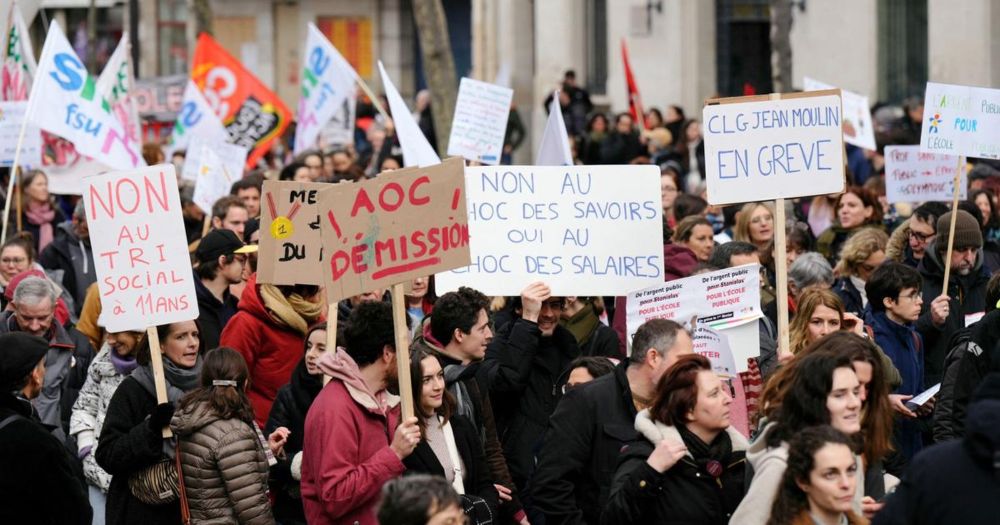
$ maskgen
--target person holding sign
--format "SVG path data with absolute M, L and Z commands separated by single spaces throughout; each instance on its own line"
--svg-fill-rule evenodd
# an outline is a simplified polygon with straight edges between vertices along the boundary
M 170 469 L 175 469 L 173 441 L 162 438 L 162 429 L 170 423 L 177 403 L 183 395 L 198 386 L 203 348 L 196 322 L 192 320 L 157 326 L 156 331 L 162 353 L 163 371 L 167 386 L 168 402 L 158 404 L 151 361 L 150 342 L 146 336 L 138 345 L 136 357 L 139 367 L 120 384 L 110 401 L 95 456 L 98 464 L 112 476 L 106 507 L 106 525 L 131 524 L 164 525 L 180 523 L 181 511 L 177 493 L 159 499 L 157 503 L 148 502 L 149 491 L 134 492 L 133 486 L 140 487 L 166 475 Z
M 355 307 L 346 323 L 345 332 L 346 348 L 342 351 L 324 354 L 319 361 L 319 368 L 332 379 L 314 401 L 306 417 L 303 447 L 301 494 L 308 523 L 316 525 L 340 523 L 377 524 L 375 512 L 380 489 L 385 482 L 401 475 L 405 470 L 402 461 L 412 454 L 421 437 L 416 417 L 400 422 L 399 397 L 389 393 L 388 388 L 398 386 L 394 328 L 391 305 L 381 302 L 364 302 Z
M 746 492 L 746 452 L 749 446 L 747 439 L 730 426 L 729 415 L 732 399 L 705 356 L 695 354 L 681 357 L 667 372 L 657 386 L 656 397 L 651 407 L 638 413 L 634 424 L 641 437 L 623 449 L 608 502 L 601 519 L 603 525 L 658 523 L 692 523 L 725 525 Z
M 923 385 L 934 385 L 941 382 L 945 357 L 949 349 L 949 341 L 954 333 L 966 326 L 966 316 L 978 314 L 985 311 L 986 285 L 990 276 L 982 264 L 983 258 L 982 251 L 983 239 L 979 223 L 972 215 L 963 210 L 957 210 L 953 247 L 951 255 L 951 271 L 948 283 L 944 283 L 944 265 L 949 239 L 949 229 L 952 211 L 943 215 L 937 221 L 937 236 L 928 248 L 918 268 L 923 280 L 921 292 L 923 303 L 921 314 L 916 323 L 916 327 L 923 339 L 925 364 Z

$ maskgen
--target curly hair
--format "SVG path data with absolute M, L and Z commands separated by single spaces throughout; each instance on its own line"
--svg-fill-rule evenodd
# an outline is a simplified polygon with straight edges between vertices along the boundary
M 843 245 L 839 260 L 834 269 L 835 274 L 840 277 L 856 275 L 859 267 L 873 254 L 879 251 L 885 251 L 889 240 L 888 235 L 880 229 L 872 227 L 864 227 L 852 234 Z
M 377 361 L 386 345 L 395 349 L 394 329 L 391 304 L 380 301 L 358 303 L 353 309 L 344 329 L 344 345 L 348 354 L 361 369 Z
M 455 328 L 467 334 L 471 332 L 479 317 L 479 311 L 488 309 L 490 304 L 489 298 L 477 290 L 462 286 L 457 291 L 447 293 L 438 298 L 434 305 L 430 321 L 430 331 L 433 336 L 442 346 L 446 346 L 451 342 Z
M 806 493 L 800 488 L 799 483 L 808 483 L 811 473 L 815 466 L 815 454 L 827 445 L 844 446 L 852 450 L 850 438 L 829 425 L 821 425 L 803 429 L 790 439 L 787 465 L 776 498 L 773 504 L 768 525 L 788 525 L 794 523 L 800 514 L 809 508 L 809 504 Z

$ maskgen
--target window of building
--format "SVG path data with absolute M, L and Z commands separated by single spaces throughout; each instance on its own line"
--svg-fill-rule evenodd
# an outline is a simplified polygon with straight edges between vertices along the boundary
M 763 94 L 772 92 L 770 28 L 770 9 L 768 0 L 716 0 L 717 22 L 717 88 L 721 96 L 738 96 L 748 94 Z
M 910 96 L 923 97 L 928 76 L 928 52 L 927 41 L 928 35 L 927 0 L 878 0 L 878 94 L 881 101 L 899 102 Z
M 607 40 L 607 0 L 587 0 L 585 15 L 586 19 L 586 26 L 589 30 L 586 34 L 590 36 L 586 41 L 586 88 L 592 95 L 602 95 L 606 94 L 608 71 L 608 56 L 609 50 Z
M 187 0 L 158 0 L 157 5 L 157 31 L 158 67 L 160 75 L 187 74 L 190 68 L 188 60 L 187 27 L 188 12 Z

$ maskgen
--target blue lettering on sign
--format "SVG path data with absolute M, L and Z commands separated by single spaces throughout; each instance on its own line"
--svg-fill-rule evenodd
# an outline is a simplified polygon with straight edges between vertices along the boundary
M 741 174 L 745 177 L 749 177 L 749 151 L 745 150 L 721 150 L 717 153 L 720 179 L 737 179 Z M 732 159 L 732 164 L 728 164 L 724 161 L 728 159 Z M 728 165 L 733 167 L 727 171 Z
M 527 243 L 535 243 L 533 242 L 541 243 L 543 239 L 542 230 L 540 229 L 513 229 L 508 231 L 507 236 L 508 240 L 514 244 Z
M 202 113 L 197 111 L 197 107 L 194 101 L 187 101 L 182 107 L 179 113 L 179 119 L 185 128 L 188 128 L 196 125 L 201 119 L 203 115 Z
M 764 177 L 793 174 L 812 171 L 830 171 L 833 167 L 824 163 L 829 155 L 825 152 L 831 143 L 827 138 L 804 144 L 796 142 L 775 144 L 760 147 L 756 152 L 756 173 Z M 750 177 L 749 160 L 750 151 L 746 149 L 739 150 L 723 150 L 718 152 L 720 179 L 734 179 L 740 176 Z
M 735 116 L 735 128 L 728 127 L 727 115 L 714 115 L 709 118 L 708 125 L 708 131 L 712 134 L 729 134 L 746 131 L 748 126 L 743 113 L 737 113 Z
M 509 194 L 522 193 L 535 194 L 535 179 L 533 173 L 529 173 L 527 176 L 520 172 L 516 173 L 510 171 L 506 171 L 501 173 L 494 172 L 490 173 L 482 173 L 481 178 L 482 191 L 492 190 L 494 192 L 501 192 Z
M 549 220 L 554 220 L 559 218 L 558 206 L 557 203 L 526 203 L 528 202 L 522 204 L 522 216 L 524 219 Z
M 509 218 L 506 211 L 507 202 L 494 203 L 486 202 L 480 203 L 469 203 L 469 212 L 470 220 L 475 221 L 487 221 L 495 219 L 505 221 Z
M 585 195 L 589 194 L 592 186 L 591 175 L 590 173 L 584 174 L 585 179 L 581 179 L 581 174 L 577 173 L 575 175 L 575 181 L 573 175 L 574 174 L 566 173 L 563 182 L 560 194 L 567 194 L 567 187 L 570 193 Z
M 561 256 L 531 256 L 529 255 L 525 257 L 525 271 L 528 273 L 546 275 L 554 275 L 561 274 L 563 270 Z
M 956 117 L 954 121 L 954 129 L 965 132 L 977 132 L 977 119 L 969 119 L 958 117 Z
M 50 73 L 50 75 L 64 90 L 71 91 L 76 91 L 81 88 L 86 77 L 86 70 L 77 58 L 68 53 L 57 53 L 54 58 L 54 64 L 57 70 Z
M 330 65 L 331 61 L 330 57 L 325 55 L 325 54 L 321 48 L 317 46 L 311 50 L 309 60 L 309 66 L 314 74 L 318 75 L 322 75 Z
M 484 256 L 476 255 L 471 258 L 470 264 L 466 267 L 452 270 L 456 273 L 467 273 L 471 271 L 490 274 L 501 273 L 508 274 L 512 272 L 512 269 L 509 255 L 497 256 L 488 255 Z
M 101 122 L 96 122 L 90 117 L 80 112 L 78 105 L 74 103 L 67 106 L 67 111 L 65 124 L 74 129 L 81 129 L 86 133 L 90 134 L 96 138 L 102 126 Z
M 571 263 L 573 267 L 573 273 L 577 275 L 585 275 L 600 276 L 609 275 L 629 277 L 638 277 L 655 278 L 660 277 L 660 271 L 658 265 L 661 256 L 656 255 L 642 256 L 616 256 L 576 255 L 571 258 Z

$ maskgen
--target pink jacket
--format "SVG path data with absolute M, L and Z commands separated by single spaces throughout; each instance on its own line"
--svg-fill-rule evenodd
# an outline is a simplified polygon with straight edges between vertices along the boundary
M 389 446 L 399 420 L 398 398 L 384 391 L 372 394 L 361 378 L 358 366 L 342 348 L 335 354 L 326 354 L 320 359 L 319 367 L 333 378 L 322 390 L 309 409 L 305 422 L 301 485 L 301 493 L 307 521 L 311 524 L 343 524 L 378 525 L 375 508 L 383 484 L 403 473 L 406 468 Z

